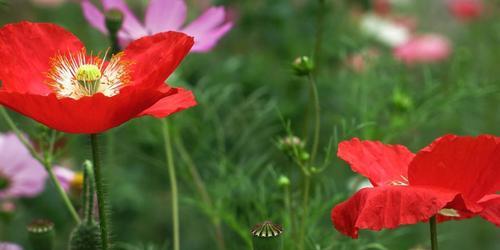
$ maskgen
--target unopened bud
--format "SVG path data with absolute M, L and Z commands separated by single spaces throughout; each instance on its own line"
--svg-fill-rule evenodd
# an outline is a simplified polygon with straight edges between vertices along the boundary
M 393 92 L 392 99 L 392 103 L 394 107 L 397 111 L 403 112 L 407 112 L 413 108 L 413 102 L 410 96 L 400 90 L 396 90 Z
M 288 177 L 283 175 L 281 175 L 278 180 L 278 185 L 284 187 L 288 186 L 290 185 L 290 181 Z
M 314 63 L 309 57 L 305 56 L 301 56 L 301 57 L 296 58 L 292 64 L 292 69 L 293 67 L 294 73 L 298 76 L 305 76 L 310 74 L 314 69 Z

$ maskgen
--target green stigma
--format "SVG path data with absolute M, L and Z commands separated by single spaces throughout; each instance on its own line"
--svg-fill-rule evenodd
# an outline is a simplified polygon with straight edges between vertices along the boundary
M 5 177 L 4 178 L 1 174 L 0 177 L 0 191 L 3 190 L 7 189 L 10 185 L 10 181 Z
M 76 74 L 76 78 L 78 81 L 85 82 L 93 82 L 98 81 L 101 77 L 102 75 L 100 69 L 96 65 L 90 64 L 84 64 L 78 68 Z

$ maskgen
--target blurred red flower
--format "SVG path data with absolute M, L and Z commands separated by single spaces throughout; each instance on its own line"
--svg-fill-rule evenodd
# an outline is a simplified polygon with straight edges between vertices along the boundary
M 6 25 L 0 29 L 0 79 L 2 83 L 0 91 L 0 103 L 51 128 L 70 133 L 99 133 L 120 125 L 131 119 L 146 115 L 157 117 L 164 117 L 195 105 L 194 97 L 191 92 L 183 89 L 170 87 L 164 83 L 167 78 L 179 64 L 189 51 L 193 44 L 193 38 L 179 32 L 166 32 L 142 38 L 132 42 L 123 52 L 112 56 L 109 61 L 87 53 L 81 41 L 71 33 L 54 24 L 22 22 Z
M 480 17 L 483 12 L 483 4 L 482 0 L 448 0 L 447 3 L 448 8 L 452 14 L 460 20 L 465 21 L 469 21 L 477 18 Z
M 394 49 L 394 57 L 397 59 L 402 61 L 407 64 L 428 63 L 436 62 L 441 61 L 449 57 L 452 49 L 449 40 L 445 37 L 441 35 L 435 34 L 429 34 L 412 37 L 410 40 Z
M 496 194 L 500 188 L 499 172 L 500 168 L 500 138 L 487 135 L 475 137 L 464 137 L 452 135 L 446 135 L 438 139 L 415 155 L 402 145 L 388 145 L 373 141 L 361 141 L 357 138 L 339 143 L 338 156 L 350 164 L 352 170 L 368 178 L 374 187 L 361 189 L 346 201 L 339 204 L 333 208 L 331 216 L 335 228 L 344 234 L 357 239 L 359 229 L 379 230 L 385 228 L 395 228 L 401 225 L 426 221 L 431 217 L 437 215 L 439 221 L 454 219 L 463 219 L 478 215 L 499 226 L 500 222 L 500 195 Z

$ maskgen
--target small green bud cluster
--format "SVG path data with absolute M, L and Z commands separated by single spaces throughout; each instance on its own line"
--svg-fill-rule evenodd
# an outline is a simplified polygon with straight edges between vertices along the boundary
M 305 56 L 301 56 L 301 57 L 296 58 L 292 64 L 292 68 L 297 76 L 306 76 L 313 72 L 314 68 L 314 62 L 309 57 Z

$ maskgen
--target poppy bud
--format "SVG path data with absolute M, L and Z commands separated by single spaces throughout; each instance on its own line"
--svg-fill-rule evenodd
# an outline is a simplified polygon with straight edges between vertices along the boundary
M 106 27 L 111 35 L 112 34 L 117 34 L 120 29 L 121 29 L 123 22 L 123 18 L 124 18 L 123 14 L 120 10 L 116 9 L 111 9 L 105 13 L 105 21 Z
M 69 249 L 72 250 L 101 250 L 101 232 L 99 227 L 94 221 L 89 223 L 83 223 L 77 226 L 70 236 L 70 240 Z
M 310 74 L 314 69 L 314 62 L 309 57 L 305 56 L 301 56 L 301 57 L 296 58 L 292 64 L 292 69 L 293 67 L 294 73 L 298 76 L 305 76 Z
M 41 250 L 54 250 L 54 241 L 55 235 L 54 224 L 47 220 L 36 220 L 27 226 L 27 229 L 30 243 L 34 249 Z
M 403 91 L 396 89 L 393 93 L 392 98 L 392 102 L 393 106 L 397 111 L 402 112 L 406 112 L 412 109 L 413 107 L 413 102 L 410 96 L 403 92 Z
M 290 185 L 290 181 L 288 177 L 283 175 L 281 175 L 278 180 L 278 185 L 284 187 L 288 186 Z
M 281 225 L 274 224 L 270 221 L 265 221 L 265 222 L 255 225 L 251 231 L 253 238 L 253 244 L 254 250 L 281 250 L 283 247 L 281 235 L 283 233 L 283 229 Z

